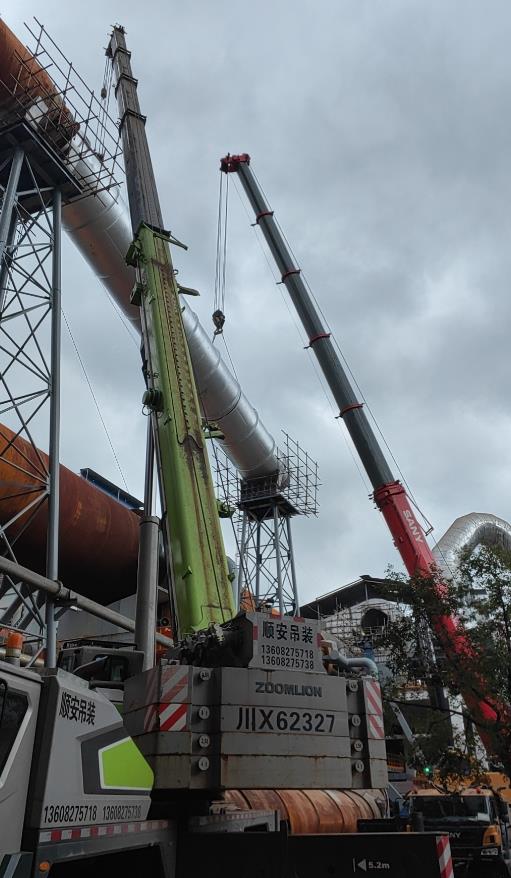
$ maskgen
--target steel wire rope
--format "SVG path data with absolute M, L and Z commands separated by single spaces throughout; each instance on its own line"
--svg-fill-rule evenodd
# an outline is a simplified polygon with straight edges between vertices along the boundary
M 223 173 L 220 174 L 218 203 L 217 224 L 216 251 L 215 273 L 214 296 L 214 310 L 217 310 L 219 297 L 220 279 L 221 246 L 222 230 L 222 212 L 223 180 Z
M 392 460 L 403 483 L 407 489 L 411 502 L 426 524 L 425 533 L 427 537 L 435 528 L 420 507 L 408 482 L 396 458 L 370 405 L 357 380 L 330 324 L 310 284 L 304 271 L 300 267 L 300 274 L 317 309 L 349 375 L 375 426 L 378 433 Z M 297 267 L 300 263 L 288 239 L 277 218 L 273 215 L 274 220 Z M 272 207 L 262 186 L 253 169 L 251 170 L 267 204 Z
M 110 62 L 110 58 L 106 57 L 101 91 L 100 95 L 102 100 L 99 103 L 99 111 L 96 118 L 98 122 L 95 133 L 95 146 L 94 148 L 96 152 L 105 147 L 102 138 L 106 131 L 107 121 L 109 117 L 108 111 L 109 107 L 111 89 L 113 74 L 113 66 Z
M 130 325 L 124 316 L 121 310 L 113 298 L 106 286 L 104 288 L 107 294 L 107 298 L 112 307 L 114 312 L 122 324 L 131 340 L 138 350 L 140 349 L 140 339 L 135 336 L 132 332 Z
M 224 223 L 223 228 L 223 252 L 222 257 L 223 261 L 222 268 L 221 302 L 221 309 L 223 313 L 225 310 L 226 276 L 227 252 L 227 232 L 228 214 L 229 192 L 229 175 L 227 175 L 225 195 Z
M 214 309 L 212 317 L 215 328 L 213 335 L 213 344 L 218 335 L 222 334 L 225 321 L 226 270 L 227 260 L 227 234 L 229 191 L 229 179 L 227 178 L 224 197 L 223 190 L 223 176 L 221 172 L 220 179 L 218 206 L 215 275 L 214 304 Z
M 61 312 L 75 352 L 79 362 L 94 403 L 97 413 L 106 436 L 116 464 L 124 484 L 125 489 L 129 493 L 128 485 L 113 444 L 106 424 L 102 414 L 101 409 L 93 388 L 92 383 L 89 377 L 70 326 L 68 319 L 62 307 Z
M 227 248 L 228 198 L 228 187 L 229 181 L 227 176 L 225 200 L 223 196 L 223 172 L 220 172 L 217 220 L 216 257 L 215 270 L 214 305 L 214 315 L 220 312 L 224 317 L 226 276 Z M 217 477 L 217 483 L 222 493 L 224 502 L 229 503 L 229 491 L 224 481 L 223 468 L 220 463 L 217 445 L 212 439 L 213 453 Z M 216 327 L 212 340 L 214 344 L 218 335 L 222 335 L 223 340 L 228 359 L 235 378 L 239 382 L 236 370 L 227 342 L 222 322 L 221 326 Z M 240 545 L 240 541 L 232 515 L 230 518 L 230 522 L 240 566 L 244 566 Z M 208 420 L 202 395 L 198 393 L 199 399 L 205 422 Z M 245 583 L 252 597 L 254 597 L 249 585 Z M 246 574 L 246 566 L 243 572 Z

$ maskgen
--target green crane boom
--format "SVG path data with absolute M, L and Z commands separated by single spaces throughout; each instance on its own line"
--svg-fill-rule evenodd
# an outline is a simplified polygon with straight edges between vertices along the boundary
M 171 258 L 169 243 L 179 244 L 164 228 L 145 130 L 145 119 L 140 112 L 136 87 L 122 27 L 115 27 L 108 50 L 116 75 L 116 93 L 119 104 L 129 203 L 134 239 L 127 258 L 137 271 L 137 281 L 133 301 L 141 307 L 143 350 L 147 386 L 146 401 L 151 408 L 165 529 L 179 633 L 184 634 L 203 629 L 211 623 L 228 621 L 235 613 L 234 601 L 202 425 L 201 411 L 182 321 L 179 293 Z

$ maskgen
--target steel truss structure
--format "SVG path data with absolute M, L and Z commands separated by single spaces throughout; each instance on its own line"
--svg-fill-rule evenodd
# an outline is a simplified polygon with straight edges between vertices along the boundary
M 1 82 L 12 98 L 2 107 L 0 118 L 0 483 L 2 487 L 0 510 L 10 510 L 1 516 L 0 553 L 14 561 L 29 529 L 47 534 L 45 557 L 32 558 L 32 566 L 54 581 L 58 579 L 61 308 L 61 242 L 62 206 L 79 197 L 117 184 L 114 175 L 120 153 L 118 129 L 108 116 L 104 105 L 87 86 L 36 19 L 37 31 L 27 28 L 32 42 L 27 55 L 21 52 L 13 60 L 9 82 Z M 48 667 L 56 664 L 56 619 L 66 608 L 55 609 L 52 596 L 35 598 L 30 587 L 5 574 L 0 584 L 0 623 L 29 631 L 46 646 Z M 38 450 L 38 444 L 50 449 L 47 455 Z
M 26 131 L 27 143 L 22 143 L 21 130 L 10 161 L 5 161 L 1 172 L 7 174 L 0 220 L 0 354 L 2 365 L 0 373 L 0 417 L 11 424 L 12 430 L 5 426 L 0 426 L 0 461 L 4 491 L 0 504 L 8 503 L 14 514 L 7 516 L 0 533 L 4 554 L 15 560 L 17 544 L 37 517 L 43 515 L 47 518 L 49 535 L 46 570 L 51 579 L 58 577 L 58 447 L 59 419 L 61 191 L 42 186 L 28 150 L 30 134 Z M 31 593 L 6 576 L 1 588 L 2 596 L 11 588 L 15 595 L 3 614 L 0 621 L 25 627 L 34 620 L 41 632 L 45 626 L 40 607 Z M 49 417 L 50 421 L 49 438 L 50 457 L 40 454 L 33 438 L 44 414 Z M 46 622 L 52 625 L 53 612 L 49 606 Z M 50 497 L 49 510 L 45 505 Z
M 281 614 L 298 614 L 299 598 L 292 536 L 291 519 L 298 515 L 316 515 L 318 508 L 317 492 L 319 483 L 317 463 L 283 430 L 282 448 L 277 452 L 281 467 L 278 474 L 243 481 L 224 455 L 215 454 L 217 491 L 224 502 L 235 511 L 235 526 L 237 531 L 238 567 L 236 583 L 238 608 L 273 607 Z

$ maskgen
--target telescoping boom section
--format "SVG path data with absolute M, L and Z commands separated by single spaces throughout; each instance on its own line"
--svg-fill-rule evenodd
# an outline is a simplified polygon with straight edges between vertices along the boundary
M 427 542 L 424 531 L 416 517 L 404 487 L 394 476 L 384 456 L 362 405 L 358 399 L 330 337 L 330 333 L 324 324 L 271 210 L 252 171 L 249 154 L 228 155 L 221 160 L 221 172 L 237 173 L 254 212 L 256 219 L 277 265 L 282 281 L 289 294 L 307 334 L 309 345 L 313 350 L 373 488 L 374 501 L 386 520 L 395 545 L 409 574 L 431 575 L 436 566 L 435 558 Z M 440 616 L 435 623 L 435 630 L 442 643 L 460 657 L 468 653 L 471 647 L 452 616 Z M 483 720 L 492 721 L 497 715 L 487 703 L 476 701 L 472 692 L 464 693 L 465 701 Z
M 179 635 L 206 628 L 209 624 L 227 622 L 235 613 L 216 501 L 205 445 L 200 408 L 182 320 L 178 290 L 168 243 L 180 244 L 163 228 L 163 222 L 145 129 L 145 119 L 141 114 L 123 29 L 117 26 L 113 31 L 108 51 L 111 57 L 116 80 L 116 93 L 119 106 L 129 202 L 134 241 L 127 259 L 136 268 L 137 278 L 133 299 L 141 308 L 144 367 L 147 389 L 144 400 L 151 412 L 162 501 L 165 541 L 169 559 Z

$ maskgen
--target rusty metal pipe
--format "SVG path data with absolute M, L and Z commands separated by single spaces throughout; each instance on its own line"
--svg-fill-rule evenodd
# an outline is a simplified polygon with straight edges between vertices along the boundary
M 60 559 L 59 570 L 62 580 L 71 584 L 78 591 L 105 605 L 135 592 L 136 584 L 139 531 L 139 516 L 88 482 L 65 467 L 60 466 Z M 45 499 L 49 457 L 41 451 L 37 451 L 27 442 L 4 425 L 0 425 L 0 521 L 4 525 L 11 520 L 6 534 L 20 562 L 38 573 L 44 573 L 48 511 Z M 27 497 L 41 500 L 38 507 L 27 510 Z
M 385 805 L 385 796 L 380 790 L 298 790 L 294 789 L 264 790 L 227 790 L 225 796 L 225 801 L 243 810 L 277 810 L 282 820 L 287 823 L 292 834 L 342 833 L 357 833 L 357 822 L 361 819 L 381 818 Z

